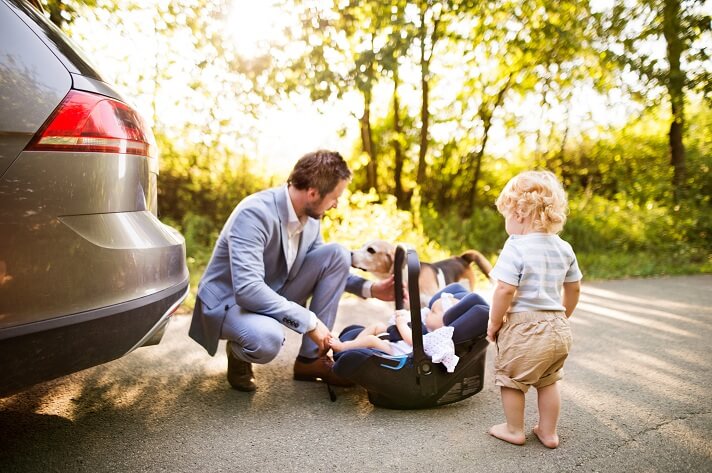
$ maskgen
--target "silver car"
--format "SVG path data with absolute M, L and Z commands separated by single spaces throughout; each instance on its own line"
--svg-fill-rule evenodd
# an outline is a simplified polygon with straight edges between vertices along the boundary
M 187 295 L 188 285 L 184 238 L 177 232 L 157 219 L 158 154 L 152 133 L 135 110 L 105 81 L 68 39 L 29 2 L 17 0 L 0 0 L 0 395 L 8 395 L 33 384 L 116 359 L 142 345 L 159 341 L 167 320 Z

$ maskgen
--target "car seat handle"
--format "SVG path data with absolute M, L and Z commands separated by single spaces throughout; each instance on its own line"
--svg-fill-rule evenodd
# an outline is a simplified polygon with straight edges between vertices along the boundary
M 408 292 L 410 296 L 410 303 L 411 322 L 413 346 L 413 360 L 420 373 L 422 364 L 423 369 L 422 374 L 427 375 L 430 371 L 430 362 L 425 355 L 423 347 L 423 330 L 420 309 L 420 294 L 418 281 L 420 270 L 420 263 L 416 252 L 412 249 L 407 249 L 402 245 L 397 245 L 394 260 L 394 271 L 395 303 L 396 309 L 403 309 L 405 300 L 403 290 L 403 269 L 407 267 L 408 275 Z
M 405 301 L 403 287 L 403 273 L 402 271 L 405 266 L 405 258 L 406 250 L 404 246 L 397 244 L 394 257 L 394 279 L 395 301 L 395 309 L 398 310 L 403 309 Z

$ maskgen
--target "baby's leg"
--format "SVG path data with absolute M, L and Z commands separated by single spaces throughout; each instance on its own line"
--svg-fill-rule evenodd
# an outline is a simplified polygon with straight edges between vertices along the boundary
M 358 337 L 352 340 L 343 342 L 337 339 L 332 339 L 330 343 L 331 348 L 336 352 L 359 348 L 370 348 L 377 349 L 386 353 L 391 354 L 392 350 L 389 342 L 381 339 L 374 335 L 368 334 L 360 334 Z
M 358 335 L 361 336 L 374 335 L 378 335 L 387 331 L 387 325 L 383 323 L 378 322 L 364 328 L 364 330 Z
M 443 324 L 454 327 L 453 340 L 456 344 L 466 340 L 470 340 L 479 335 L 486 333 L 489 316 L 489 306 L 485 304 L 481 304 L 469 306 L 467 305 L 470 298 L 468 297 L 457 304 L 444 314 Z M 464 307 L 466 310 L 461 312 Z
M 541 442 L 541 443 L 550 448 L 556 448 L 559 444 L 559 438 L 557 432 L 557 427 L 560 410 L 560 395 L 558 383 L 553 384 L 543 387 L 537 389 L 538 397 L 539 424 L 533 427 L 533 431 Z
M 441 298 L 442 294 L 446 292 L 454 295 L 456 299 L 461 299 L 470 292 L 465 287 L 458 283 L 452 283 L 439 291 L 432 297 L 428 303 L 428 307 L 431 308 L 434 302 Z
M 489 433 L 493 436 L 513 444 L 520 445 L 525 444 L 524 423 L 524 418 L 525 396 L 523 392 L 517 389 L 505 387 L 501 387 L 502 404 L 507 422 L 502 424 L 494 425 L 489 429 Z

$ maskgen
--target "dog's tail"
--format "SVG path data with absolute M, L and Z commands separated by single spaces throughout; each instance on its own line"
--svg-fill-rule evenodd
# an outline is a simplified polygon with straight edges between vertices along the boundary
M 468 250 L 460 255 L 460 259 L 461 258 L 466 261 L 468 265 L 474 262 L 485 276 L 489 278 L 489 275 L 492 269 L 491 263 L 479 252 L 475 250 Z

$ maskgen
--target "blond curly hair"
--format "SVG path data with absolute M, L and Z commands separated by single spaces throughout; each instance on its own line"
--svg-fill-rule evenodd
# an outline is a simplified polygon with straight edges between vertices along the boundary
M 506 185 L 498 197 L 495 204 L 499 212 L 506 217 L 510 215 L 516 218 L 526 219 L 531 217 L 533 231 L 549 233 L 559 233 L 563 228 L 566 221 L 568 210 L 568 204 L 567 197 L 562 185 L 553 173 L 548 171 L 525 171 L 512 178 Z

